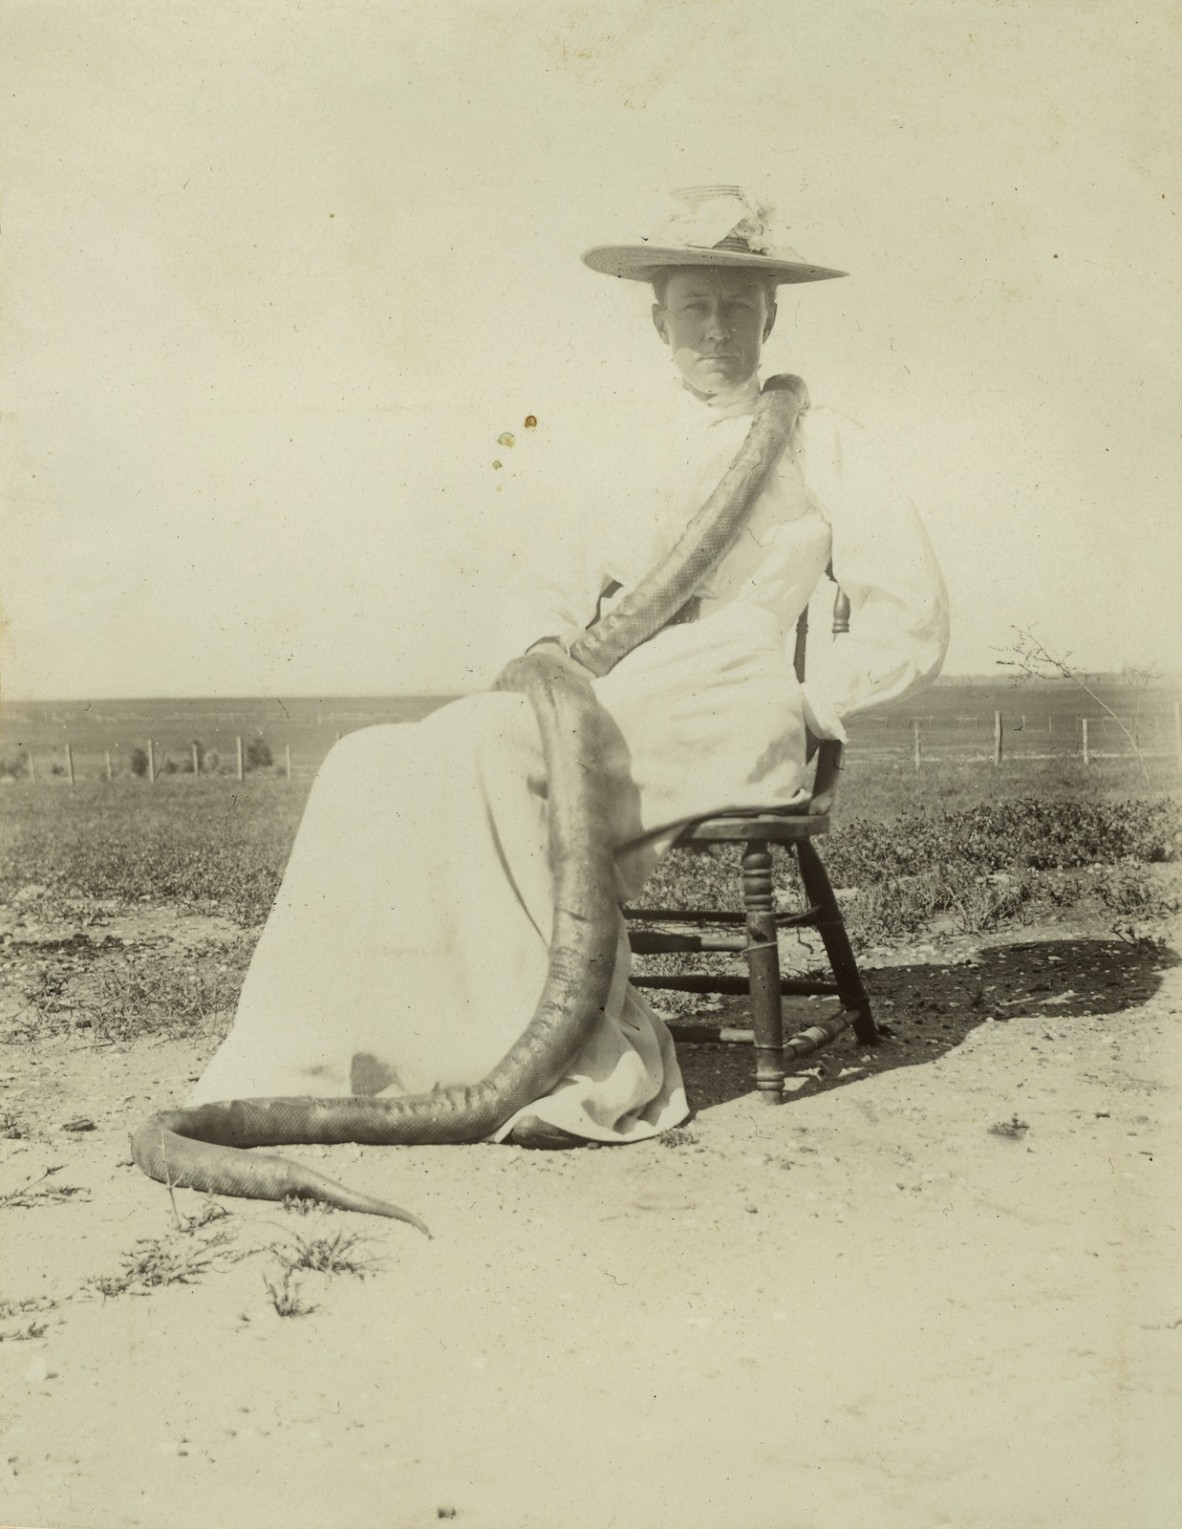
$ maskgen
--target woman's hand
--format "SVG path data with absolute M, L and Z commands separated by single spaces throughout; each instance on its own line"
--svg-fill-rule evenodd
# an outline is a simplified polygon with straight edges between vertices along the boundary
M 551 635 L 540 639 L 530 645 L 524 652 L 528 654 L 544 651 L 547 657 L 563 660 L 574 670 L 583 676 L 593 673 L 572 656 L 564 642 L 559 637 Z

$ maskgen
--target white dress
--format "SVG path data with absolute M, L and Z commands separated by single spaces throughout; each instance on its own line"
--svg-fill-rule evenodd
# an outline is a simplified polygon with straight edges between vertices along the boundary
M 418 723 L 362 729 L 336 744 L 317 775 L 278 897 L 247 974 L 233 1027 L 192 1093 L 190 1102 L 271 1095 L 397 1094 L 479 1081 L 505 1053 L 527 1024 L 545 976 L 551 914 L 543 767 L 536 723 L 524 696 L 492 692 L 459 699 Z M 757 502 L 745 533 L 701 591 L 700 619 L 666 628 L 593 685 L 627 752 L 630 788 L 614 801 L 611 823 L 621 897 L 634 897 L 671 836 L 652 833 L 708 809 L 789 802 L 806 790 L 805 730 L 838 737 L 849 713 L 902 696 L 938 672 L 947 640 L 947 602 L 939 572 L 919 522 L 905 506 L 851 500 L 874 487 L 838 462 L 838 428 L 817 413 L 806 417 Z M 708 410 L 686 393 L 646 427 L 658 449 L 639 460 L 619 460 L 609 488 L 600 477 L 584 543 L 561 573 L 506 604 L 503 658 L 550 634 L 568 642 L 592 618 L 605 588 L 633 585 L 671 546 L 739 447 L 758 391 L 754 383 Z M 524 1112 L 585 1139 L 613 1142 L 646 1138 L 681 1122 L 689 1111 L 667 1028 L 628 982 L 629 951 L 621 917 L 617 969 L 602 1021 L 552 1092 Z M 831 559 L 853 607 L 850 637 L 802 690 L 791 665 L 795 623 Z M 576 473 L 564 491 L 579 493 Z

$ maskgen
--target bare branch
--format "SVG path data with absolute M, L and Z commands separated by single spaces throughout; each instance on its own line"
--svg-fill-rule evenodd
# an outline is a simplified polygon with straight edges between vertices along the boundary
M 1020 680 L 1039 678 L 1064 678 L 1072 682 L 1088 696 L 1090 700 L 1114 722 L 1129 744 L 1148 782 L 1149 772 L 1138 739 L 1141 702 L 1139 698 L 1134 725 L 1136 732 L 1130 730 L 1121 719 L 1087 682 L 1071 661 L 1072 653 L 1061 656 L 1048 649 L 1032 630 L 1015 625 L 1011 629 L 1016 635 L 1010 651 L 1015 657 L 997 660 L 998 664 L 1020 669 Z M 1141 693 L 1154 676 L 1146 669 Z

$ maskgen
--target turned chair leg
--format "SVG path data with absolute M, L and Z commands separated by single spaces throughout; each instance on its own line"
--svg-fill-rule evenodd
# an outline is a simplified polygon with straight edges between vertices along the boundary
M 854 1013 L 853 1029 L 858 1040 L 864 1044 L 873 1044 L 881 1038 L 849 940 L 842 915 L 824 865 L 811 841 L 802 838 L 796 845 L 801 879 L 808 902 L 819 909 L 818 929 L 823 941 L 844 1008 Z
M 782 1103 L 785 1074 L 780 974 L 770 846 L 759 842 L 747 842 L 742 859 L 742 885 L 746 924 L 747 947 L 744 954 L 748 964 L 756 1061 L 756 1090 L 767 1103 Z

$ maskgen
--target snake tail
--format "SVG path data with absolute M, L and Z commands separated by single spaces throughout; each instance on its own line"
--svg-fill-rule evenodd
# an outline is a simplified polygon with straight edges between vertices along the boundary
M 225 1101 L 166 1111 L 152 1117 L 131 1136 L 132 1158 L 149 1177 L 171 1185 L 251 1198 L 281 1200 L 294 1193 L 336 1206 L 423 1224 L 402 1209 L 352 1192 L 314 1172 L 248 1149 L 285 1144 L 373 1144 L 471 1143 L 486 1139 L 520 1109 L 551 1091 L 602 1015 L 613 975 L 618 929 L 612 850 L 600 830 L 608 811 L 600 712 L 589 679 L 566 661 L 537 651 L 512 662 L 497 679 L 499 689 L 525 692 L 537 717 L 549 780 L 563 784 L 549 793 L 549 847 L 554 876 L 554 912 L 547 975 L 532 1018 L 514 1045 L 481 1082 L 407 1097 L 280 1098 Z

